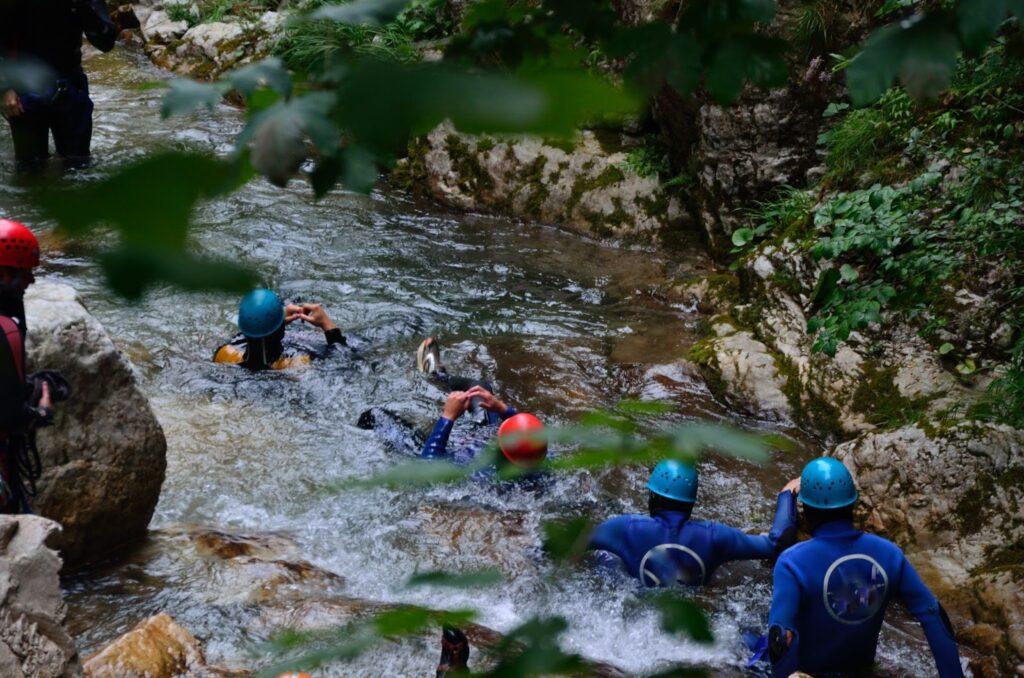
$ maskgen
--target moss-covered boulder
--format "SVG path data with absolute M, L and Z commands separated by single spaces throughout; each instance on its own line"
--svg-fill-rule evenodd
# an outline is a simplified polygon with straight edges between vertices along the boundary
M 411 145 L 409 156 L 396 168 L 395 179 L 405 186 L 452 207 L 472 211 L 493 211 L 552 224 L 589 236 L 604 238 L 612 237 L 639 244 L 655 244 L 672 231 L 683 227 L 686 217 L 679 200 L 668 191 L 655 176 L 641 176 L 626 166 L 626 150 L 606 150 L 594 132 L 582 131 L 575 142 L 556 145 L 536 137 L 504 138 L 463 135 L 445 123 Z
M 885 432 L 868 434 L 836 448 L 833 454 L 851 468 L 861 492 L 861 506 L 869 529 L 884 534 L 899 544 L 945 606 L 961 619 L 960 638 L 997 657 L 1004 672 L 1024 660 L 1024 431 L 1006 426 L 965 422 L 939 432 L 912 425 Z

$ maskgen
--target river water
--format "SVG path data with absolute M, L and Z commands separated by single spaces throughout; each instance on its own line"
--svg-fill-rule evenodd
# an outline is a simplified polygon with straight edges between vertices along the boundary
M 127 556 L 68 578 L 69 621 L 84 657 L 149 615 L 165 610 L 203 641 L 211 663 L 249 667 L 265 661 L 256 649 L 266 634 L 252 631 L 260 603 L 233 599 L 231 581 L 183 554 L 168 535 L 184 524 L 282 536 L 294 543 L 295 556 L 343 577 L 342 594 L 374 601 L 412 602 L 445 609 L 472 607 L 485 625 L 505 632 L 535 614 L 564 616 L 571 626 L 562 639 L 566 648 L 637 674 L 684 664 L 703 664 L 725 674 L 741 673 L 746 656 L 740 632 L 764 627 L 770 596 L 770 569 L 757 563 L 728 565 L 700 598 L 711 614 L 716 643 L 706 647 L 662 633 L 656 615 L 631 587 L 594 577 L 583 567 L 557 569 L 537 554 L 542 520 L 586 513 L 596 518 L 645 510 L 644 468 L 562 477 L 546 493 L 500 492 L 480 482 L 425 490 L 329 491 L 332 481 L 369 476 L 405 459 L 354 424 L 365 407 L 385 405 L 427 429 L 439 414 L 444 394 L 414 373 L 414 349 L 423 336 L 438 335 L 451 370 L 493 380 L 502 399 L 554 423 L 568 423 L 583 412 L 630 396 L 673 400 L 677 419 L 712 419 L 754 429 L 769 428 L 730 412 L 712 398 L 704 384 L 674 363 L 694 340 L 699 315 L 660 296 L 666 278 L 696 274 L 708 266 L 697 245 L 670 255 L 604 246 L 546 228 L 494 217 L 455 215 L 384 189 L 367 197 L 336 190 L 317 203 L 301 180 L 282 190 L 256 180 L 232 196 L 203 205 L 195 215 L 194 248 L 252 265 L 285 297 L 321 302 L 359 348 L 359 359 L 339 354 L 308 370 L 255 375 L 209 362 L 214 348 L 232 334 L 237 299 L 221 293 L 188 294 L 160 286 L 135 305 L 113 298 L 79 246 L 57 240 L 11 179 L 10 142 L 0 139 L 0 210 L 44 230 L 43 278 L 71 283 L 133 362 L 169 441 L 167 477 L 153 523 L 155 538 Z M 159 148 L 201 148 L 227 152 L 241 123 L 239 112 L 224 106 L 209 114 L 167 121 L 159 119 L 159 92 L 140 85 L 167 76 L 136 55 L 117 52 L 88 58 L 97 110 L 93 169 L 68 181 L 89 181 L 115 165 Z M 797 452 L 777 453 L 766 467 L 715 457 L 702 462 L 700 517 L 719 519 L 750 531 L 768 529 L 776 491 L 817 451 L 812 437 L 783 430 L 797 441 Z M 930 675 L 930 658 L 915 626 L 892 614 L 879 657 L 889 674 Z M 424 641 L 359 660 L 338 675 L 432 675 L 437 644 Z M 505 571 L 506 582 L 483 590 L 405 589 L 402 583 L 416 570 L 466 570 L 491 564 Z

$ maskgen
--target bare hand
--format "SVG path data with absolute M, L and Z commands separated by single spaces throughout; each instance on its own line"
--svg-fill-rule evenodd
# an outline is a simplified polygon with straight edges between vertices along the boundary
M 448 419 L 453 421 L 457 419 L 466 411 L 470 399 L 468 393 L 464 391 L 455 391 L 450 393 L 445 404 L 443 412 L 443 416 Z
M 795 496 L 799 494 L 800 486 L 800 478 L 798 477 L 789 481 L 783 488 L 782 492 L 788 491 L 792 492 Z
M 504 403 L 495 397 L 492 393 L 480 386 L 474 386 L 465 393 L 470 398 L 480 398 L 480 405 L 485 409 L 496 413 L 500 415 L 504 415 L 508 408 Z
M 49 383 L 43 379 L 41 390 L 41 394 L 38 405 L 48 410 L 52 410 L 53 406 L 51 398 Z
M 289 304 L 285 306 L 285 323 L 289 324 L 300 318 L 303 310 L 301 306 L 293 304 Z
M 327 313 L 320 304 L 316 304 L 306 303 L 301 306 L 301 311 L 298 317 L 307 322 L 322 329 L 326 332 L 338 327 L 332 322 Z
M 5 117 L 9 118 L 14 118 L 24 113 L 24 109 L 19 96 L 14 90 L 7 90 L 3 95 L 2 105 L 0 105 L 0 109 Z

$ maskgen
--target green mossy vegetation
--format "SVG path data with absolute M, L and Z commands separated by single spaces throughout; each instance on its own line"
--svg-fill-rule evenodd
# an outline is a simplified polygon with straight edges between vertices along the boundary
M 1014 492 L 1024 486 L 1024 467 L 1014 466 L 997 475 L 982 474 L 977 477 L 973 484 L 961 497 L 954 510 L 962 534 L 968 535 L 976 532 L 983 527 L 989 518 L 991 498 L 999 492 L 1015 505 L 1010 507 L 1009 515 L 1018 516 L 1022 507 L 1016 505 Z
M 449 134 L 445 139 L 445 148 L 451 160 L 452 165 L 459 178 L 458 186 L 465 193 L 473 195 L 480 195 L 494 191 L 494 180 L 484 167 L 480 163 L 475 150 L 463 138 L 456 134 Z
M 566 213 L 571 214 L 582 198 L 585 193 L 610 186 L 623 180 L 625 176 L 620 168 L 613 166 L 609 166 L 593 177 L 580 176 L 574 183 L 566 208 Z M 583 170 L 588 171 L 589 167 L 584 165 Z
M 901 394 L 894 381 L 897 371 L 897 367 L 881 368 L 869 361 L 864 363 L 862 371 L 863 376 L 853 394 L 852 404 L 853 410 L 864 415 L 867 422 L 882 428 L 894 428 L 919 421 L 926 414 L 930 397 L 909 398 Z

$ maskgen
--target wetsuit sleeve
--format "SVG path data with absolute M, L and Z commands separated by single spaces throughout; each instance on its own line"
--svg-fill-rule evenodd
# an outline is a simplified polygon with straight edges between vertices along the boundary
M 785 677 L 790 675 L 798 670 L 798 655 L 799 635 L 796 624 L 800 606 L 801 594 L 799 582 L 794 571 L 786 559 L 781 559 L 776 563 L 773 573 L 773 595 L 769 615 L 769 655 L 772 665 L 773 675 Z M 788 633 L 792 634 L 791 640 Z
M 791 492 L 787 491 L 779 494 L 774 522 L 770 532 L 766 535 L 749 535 L 737 529 L 720 524 L 715 524 L 713 534 L 715 551 L 721 562 L 752 559 L 765 559 L 774 557 L 794 542 L 796 531 L 796 516 L 795 501 Z
M 426 442 L 421 452 L 421 458 L 429 459 L 436 458 L 442 458 L 447 456 L 447 445 L 450 434 L 454 425 L 454 421 L 441 416 L 437 422 Z
M 606 551 L 619 555 L 625 540 L 626 529 L 629 523 L 629 519 L 626 515 L 609 519 L 597 526 L 591 535 L 587 545 L 587 550 L 599 550 Z
M 117 30 L 108 13 L 104 0 L 78 0 L 78 10 L 84 32 L 91 45 L 104 52 L 110 51 L 115 45 Z
M 960 678 L 964 675 L 961 665 L 957 646 L 949 619 L 936 598 L 927 587 L 909 561 L 904 556 L 901 568 L 898 593 L 901 600 L 922 626 L 932 652 L 940 678 Z
M 514 407 L 508 406 L 505 412 L 501 417 L 502 422 L 503 421 L 510 418 L 519 413 Z
M 325 336 L 328 346 L 338 344 L 342 346 L 347 346 L 347 342 L 340 328 L 335 327 L 333 329 L 325 331 Z

